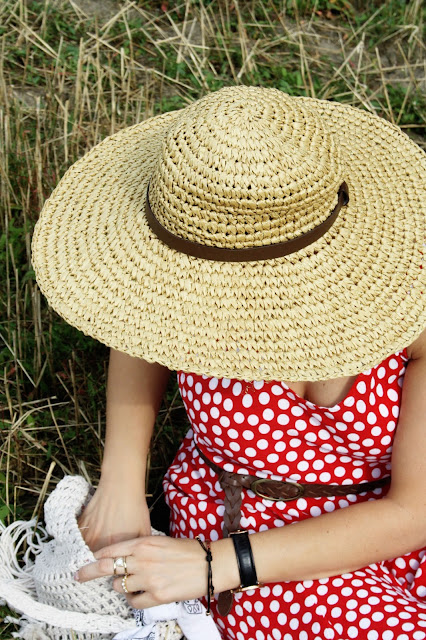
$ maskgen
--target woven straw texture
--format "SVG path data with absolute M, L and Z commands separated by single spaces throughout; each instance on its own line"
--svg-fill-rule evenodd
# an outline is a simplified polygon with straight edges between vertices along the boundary
M 426 326 L 426 288 L 423 255 L 425 244 L 425 154 L 399 128 L 378 117 L 346 105 L 309 98 L 293 98 L 277 90 L 240 86 L 221 89 L 178 111 L 157 116 L 107 138 L 71 167 L 46 203 L 36 227 L 33 242 L 33 261 L 39 286 L 53 308 L 71 324 L 113 348 L 176 369 L 212 376 L 256 380 L 318 380 L 356 374 L 382 361 L 385 357 L 411 343 Z M 148 180 L 152 211 L 164 227 L 181 237 L 207 245 L 236 248 L 268 245 L 298 237 L 324 221 L 335 207 L 340 183 L 347 181 L 350 200 L 328 232 L 310 246 L 286 257 L 249 262 L 219 262 L 191 257 L 164 245 L 147 226 L 144 210 Z

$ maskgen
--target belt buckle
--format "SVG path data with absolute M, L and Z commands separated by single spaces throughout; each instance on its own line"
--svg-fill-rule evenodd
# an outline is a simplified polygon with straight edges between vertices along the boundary
M 277 481 L 269 478 L 258 478 L 251 483 L 250 489 L 259 497 L 273 501 L 282 501 L 284 502 L 296 500 L 304 495 L 305 491 L 305 487 L 301 484 L 296 482 L 281 481 Z M 286 485 L 296 489 L 295 495 L 287 497 L 277 497 L 271 496 L 266 493 L 262 492 L 262 485 L 266 485 L 278 482 L 281 486 Z

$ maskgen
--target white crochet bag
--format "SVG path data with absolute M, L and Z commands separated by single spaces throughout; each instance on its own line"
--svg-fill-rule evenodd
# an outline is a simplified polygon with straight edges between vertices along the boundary
M 112 590 L 112 577 L 100 578 L 83 584 L 75 582 L 73 575 L 82 565 L 96 560 L 84 541 L 78 528 L 77 517 L 91 496 L 92 489 L 82 476 L 66 476 L 59 483 L 45 503 L 45 529 L 32 520 L 28 522 L 20 521 L 6 527 L 0 523 L 0 600 L 21 615 L 20 619 L 9 619 L 20 625 L 20 629 L 12 635 L 28 640 L 108 640 L 119 632 L 136 627 L 135 619 L 125 597 Z M 183 634 L 175 621 L 157 623 L 155 636 L 159 640 L 180 640 Z M 27 549 L 18 563 L 18 554 Z M 162 535 L 153 529 L 152 535 Z

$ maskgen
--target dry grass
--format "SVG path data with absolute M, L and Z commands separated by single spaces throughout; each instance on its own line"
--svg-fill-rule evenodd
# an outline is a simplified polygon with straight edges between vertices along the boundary
M 336 99 L 377 113 L 401 126 L 424 147 L 425 69 L 422 3 L 418 0 L 370 4 L 367 12 L 361 2 L 290 0 L 229 0 L 184 0 L 179 4 L 168 2 L 72 0 L 3 0 L 0 6 L 0 101 L 1 313 L 0 330 L 1 345 L 0 518 L 5 521 L 42 515 L 43 499 L 64 473 L 80 473 L 96 484 L 103 445 L 105 376 L 107 349 L 69 327 L 47 308 L 34 280 L 30 259 L 30 241 L 33 226 L 42 204 L 69 165 L 106 135 L 160 112 L 178 108 L 212 90 L 231 84 L 253 84 L 278 87 L 290 93 Z M 182 407 L 172 383 L 160 413 L 151 456 L 149 491 L 156 493 L 162 473 L 178 445 L 185 423 Z M 8 625 L 1 637 L 11 635 Z

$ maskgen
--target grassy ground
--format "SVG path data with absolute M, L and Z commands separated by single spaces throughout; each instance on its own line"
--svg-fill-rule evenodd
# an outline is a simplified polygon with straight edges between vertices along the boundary
M 30 262 L 30 236 L 42 204 L 69 165 L 107 134 L 161 112 L 182 107 L 191 101 L 224 85 L 251 84 L 280 88 L 286 92 L 342 101 L 377 113 L 399 125 L 423 147 L 425 126 L 424 10 L 420 1 L 363 2 L 344 0 L 204 0 L 116 2 L 112 0 L 4 0 L 0 5 L 0 365 L 1 376 L 0 469 L 0 519 L 6 522 L 42 515 L 43 499 L 65 473 L 81 473 L 96 485 L 104 436 L 104 398 L 107 349 L 67 325 L 47 307 L 37 288 Z M 149 474 L 149 493 L 156 494 L 163 472 L 174 453 L 187 423 L 173 381 L 159 415 L 152 449 Z M 13 624 L 3 624 L 0 639 L 11 637 Z

